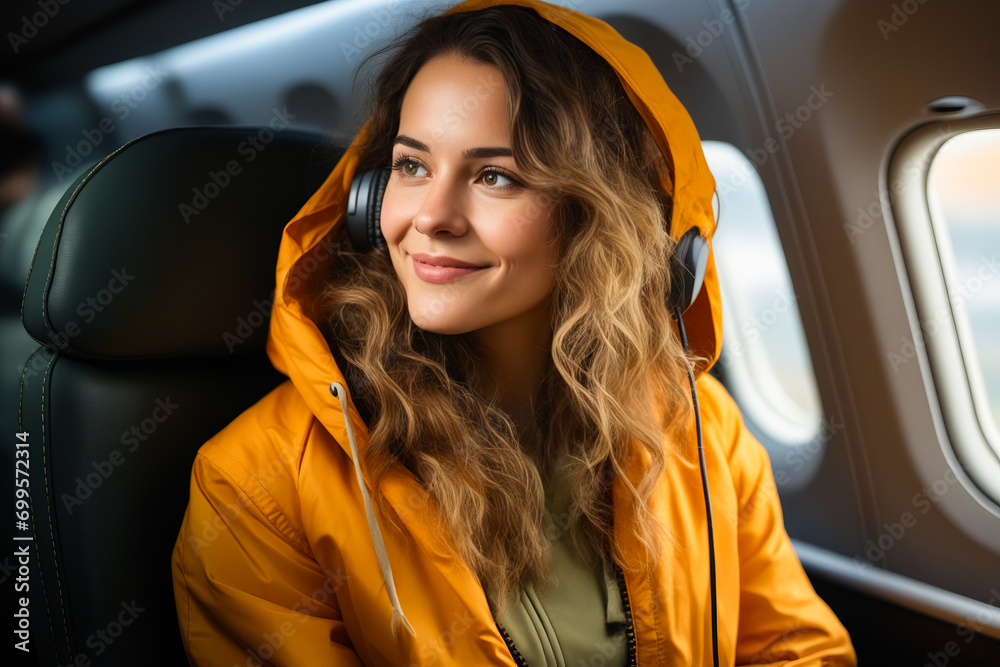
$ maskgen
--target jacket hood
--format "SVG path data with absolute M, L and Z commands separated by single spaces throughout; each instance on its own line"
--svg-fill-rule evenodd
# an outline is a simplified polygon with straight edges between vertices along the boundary
M 372 538 L 393 607 L 393 634 L 400 623 L 413 634 L 397 599 L 391 571 L 356 454 L 367 443 L 368 430 L 349 397 L 349 388 L 318 326 L 310 318 L 306 303 L 311 277 L 330 255 L 333 242 L 345 220 L 347 195 L 357 166 L 354 153 L 349 149 L 323 184 L 284 228 L 276 269 L 276 287 L 266 351 L 274 366 L 289 377 L 310 409 L 353 460 L 366 507 Z M 574 10 L 534 0 L 466 0 L 443 13 L 447 14 L 509 4 L 529 7 L 544 18 L 575 36 L 613 66 L 628 96 L 645 121 L 665 158 L 673 165 L 674 183 L 661 182 L 662 189 L 673 198 L 672 237 L 676 239 L 689 229 L 696 226 L 709 241 L 716 228 L 712 205 L 715 183 L 702 151 L 700 139 L 690 116 L 666 84 L 647 54 L 604 22 Z M 696 367 L 697 375 L 706 372 L 719 356 L 722 335 L 721 298 L 713 255 L 710 251 L 703 288 L 683 317 L 692 352 L 705 360 Z M 353 149 L 368 126 L 367 122 L 352 144 Z M 390 503 L 394 494 L 382 489 Z

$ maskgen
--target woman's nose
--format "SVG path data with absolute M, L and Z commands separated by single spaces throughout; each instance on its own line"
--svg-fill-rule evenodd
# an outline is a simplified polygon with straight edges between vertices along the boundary
M 461 190 L 461 185 L 457 180 L 438 177 L 430 185 L 417 213 L 414 217 L 413 223 L 418 232 L 430 237 L 445 235 L 461 236 L 465 234 L 468 228 L 468 221 L 464 208 L 464 195 Z

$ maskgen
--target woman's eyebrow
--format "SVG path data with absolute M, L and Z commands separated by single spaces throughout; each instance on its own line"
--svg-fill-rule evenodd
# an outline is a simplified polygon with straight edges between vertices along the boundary
M 478 147 L 464 150 L 462 155 L 464 159 L 476 159 L 496 157 L 513 157 L 512 150 L 507 147 Z M 394 140 L 393 145 L 400 144 L 421 151 L 429 153 L 431 152 L 426 144 L 418 140 L 407 135 L 400 134 Z

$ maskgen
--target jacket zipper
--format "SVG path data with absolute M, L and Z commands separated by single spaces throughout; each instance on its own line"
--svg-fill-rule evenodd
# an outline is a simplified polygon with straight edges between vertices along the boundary
M 629 659 L 628 663 L 629 667 L 637 667 L 637 653 L 636 640 L 632 616 L 627 589 L 625 583 L 624 572 L 615 561 L 614 567 L 620 593 L 622 597 L 626 620 L 625 625 Z
M 623 571 L 618 564 L 614 563 L 615 574 L 623 604 L 626 618 L 625 627 L 628 651 L 628 667 L 637 667 L 637 656 L 636 641 L 631 610 Z M 504 627 L 495 621 L 496 625 L 502 636 L 515 662 L 518 667 L 529 667 L 527 662 L 522 656 Z
M 527 662 L 520 653 L 514 644 L 513 640 L 509 636 L 504 627 L 495 621 L 496 624 L 508 648 L 518 667 L 529 667 Z

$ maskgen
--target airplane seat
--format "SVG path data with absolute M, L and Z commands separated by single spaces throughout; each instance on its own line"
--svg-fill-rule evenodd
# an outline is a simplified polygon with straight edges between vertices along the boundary
M 267 128 L 191 127 L 157 131 L 130 142 L 84 173 L 65 194 L 44 226 L 25 286 L 23 324 L 33 343 L 13 352 L 23 370 L 18 379 L 17 430 L 27 445 L 28 476 L 29 518 L 14 531 L 31 553 L 30 602 L 32 641 L 39 665 L 86 664 L 98 665 L 186 664 L 173 599 L 170 557 L 188 499 L 191 468 L 196 449 L 285 378 L 270 365 L 265 350 L 277 255 L 283 228 L 327 176 L 341 155 L 318 134 L 289 129 L 275 132 Z
M 68 183 L 47 186 L 37 186 L 30 195 L 5 209 L 0 215 L 0 407 L 0 432 L 10 439 L 18 430 L 18 392 L 24 361 L 38 345 L 26 332 L 21 322 L 20 311 L 25 282 L 38 239 L 49 215 Z M 19 561 L 9 549 L 0 562 L 0 580 L 3 584 L 3 598 L 12 601 L 24 592 L 16 590 Z M 13 478 L 17 451 L 11 442 L 0 459 L 12 482 L 0 489 L 0 501 L 3 507 L 13 510 L 17 499 Z

